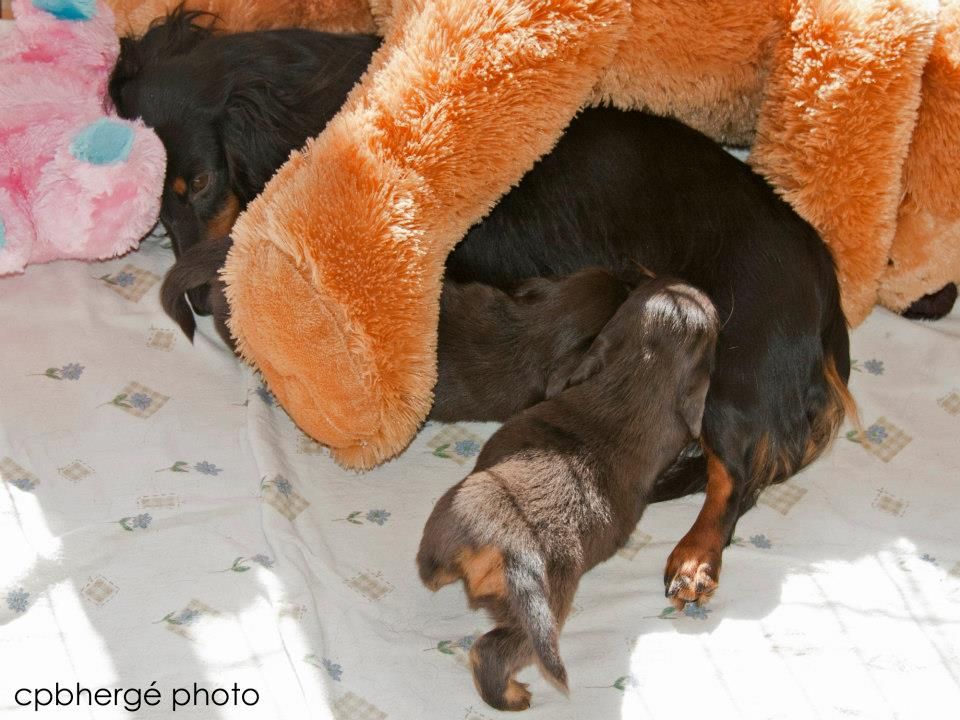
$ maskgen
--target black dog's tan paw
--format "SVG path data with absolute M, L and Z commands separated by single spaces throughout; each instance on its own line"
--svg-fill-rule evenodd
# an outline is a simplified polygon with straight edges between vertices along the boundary
M 681 559 L 678 547 L 670 557 L 665 575 L 665 594 L 676 609 L 682 610 L 687 603 L 692 602 L 702 605 L 708 602 L 718 587 L 718 579 L 719 561 L 707 561 L 695 556 Z

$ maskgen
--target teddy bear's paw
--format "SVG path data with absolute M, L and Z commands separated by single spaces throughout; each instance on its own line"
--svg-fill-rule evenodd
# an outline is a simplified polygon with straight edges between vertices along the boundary
M 59 20 L 72 21 L 88 21 L 97 15 L 97 0 L 32 0 L 32 4 L 36 9 L 46 12 Z
M 70 154 L 79 161 L 95 165 L 114 165 L 127 160 L 133 147 L 135 133 L 133 127 L 126 123 L 107 118 L 101 118 L 89 124 L 73 137 L 70 147 Z

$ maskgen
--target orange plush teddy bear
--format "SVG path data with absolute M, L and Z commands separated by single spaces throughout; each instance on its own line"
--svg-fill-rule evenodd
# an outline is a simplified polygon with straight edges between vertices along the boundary
M 878 300 L 898 312 L 928 293 L 942 302 L 960 277 L 960 0 L 673 0 L 203 0 L 188 0 L 187 7 L 214 11 L 231 30 L 299 25 L 330 30 L 379 32 L 386 40 L 336 120 L 285 165 L 237 222 L 226 272 L 233 330 L 244 357 L 260 368 L 291 417 L 349 467 L 367 468 L 396 454 L 409 442 L 431 406 L 440 284 L 446 256 L 463 235 L 555 142 L 580 106 L 602 102 L 674 116 L 722 142 L 752 145 L 751 162 L 821 233 L 836 257 L 848 319 L 857 325 Z M 140 32 L 175 0 L 112 0 L 123 32 Z

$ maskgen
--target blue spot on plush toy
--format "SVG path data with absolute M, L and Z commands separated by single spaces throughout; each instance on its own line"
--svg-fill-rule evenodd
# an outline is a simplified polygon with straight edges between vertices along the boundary
M 60 20 L 77 21 L 85 21 L 95 17 L 97 8 L 95 0 L 33 0 L 33 5 L 38 9 L 46 12 Z
M 78 160 L 95 165 L 110 165 L 120 163 L 127 160 L 133 145 L 134 137 L 134 132 L 131 126 L 123 122 L 103 118 L 92 123 L 83 129 L 74 139 L 70 147 L 71 154 Z

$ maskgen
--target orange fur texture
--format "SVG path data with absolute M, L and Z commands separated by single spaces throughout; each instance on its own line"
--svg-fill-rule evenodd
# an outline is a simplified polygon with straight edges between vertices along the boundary
M 672 115 L 721 141 L 755 144 L 751 162 L 823 235 L 836 257 L 848 320 L 856 326 L 878 299 L 896 309 L 960 276 L 960 0 L 626 0 L 187 0 L 188 7 L 218 11 L 227 30 L 298 25 L 333 30 L 377 31 L 387 40 L 339 117 L 289 162 L 239 220 L 226 272 L 234 333 L 245 357 L 260 368 L 292 418 L 347 466 L 365 469 L 390 457 L 406 446 L 430 406 L 440 277 L 446 255 L 467 229 L 552 145 L 577 108 L 586 103 L 607 103 Z M 179 0 L 110 0 L 124 28 L 140 30 Z
M 615 0 L 564 0 L 520 2 L 513 0 L 435 0 L 420 8 L 411 3 L 400 10 L 411 14 L 407 22 L 398 22 L 365 78 L 321 136 L 292 157 L 238 221 L 234 231 L 235 244 L 225 268 L 233 331 L 242 355 L 260 367 L 281 403 L 307 433 L 331 446 L 334 457 L 349 467 L 368 468 L 402 451 L 429 410 L 436 375 L 435 354 L 440 284 L 445 258 L 462 234 L 550 148 L 613 56 L 623 28 L 623 3 Z
M 942 0 L 937 32 L 922 78 L 922 96 L 917 123 L 904 169 L 903 195 L 888 263 L 880 283 L 879 300 L 888 307 L 899 312 L 921 295 L 937 290 L 948 282 L 960 283 L 960 0 Z
M 886 265 L 895 230 L 901 175 L 920 100 L 920 77 L 931 48 L 936 24 L 936 7 L 926 0 L 882 0 L 866 3 L 831 0 L 797 0 L 792 3 L 792 22 L 776 46 L 751 162 L 824 237 L 836 260 L 846 316 L 853 326 L 862 322 L 876 301 L 880 277 Z

